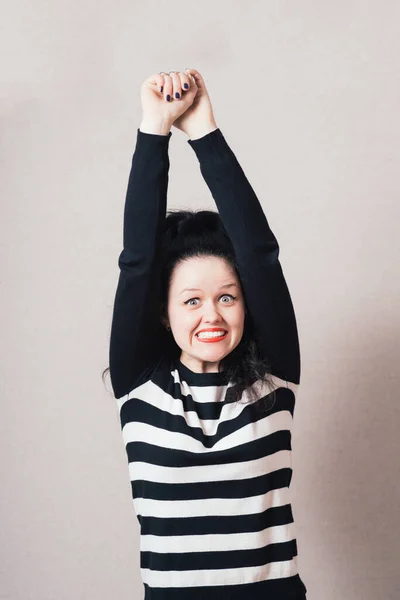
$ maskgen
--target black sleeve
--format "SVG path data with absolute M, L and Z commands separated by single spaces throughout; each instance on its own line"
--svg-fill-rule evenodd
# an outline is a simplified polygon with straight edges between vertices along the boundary
M 161 338 L 166 335 L 165 329 L 160 322 L 158 313 L 159 281 L 158 255 L 166 213 L 169 164 L 168 148 L 171 132 L 167 135 L 158 135 L 141 132 L 138 128 L 135 151 L 133 155 L 126 196 L 124 211 L 123 236 L 123 249 L 117 261 L 120 271 L 114 303 L 111 331 L 109 354 L 110 377 L 115 397 L 119 398 L 131 391 L 139 382 L 146 372 L 159 358 L 163 343 Z
M 203 137 L 187 141 L 195 152 L 199 161 L 202 175 L 211 192 L 224 225 L 234 247 L 247 308 L 260 343 L 262 353 L 270 362 L 273 374 L 289 382 L 300 384 L 300 351 L 296 319 L 290 295 L 279 260 L 279 248 L 277 240 L 271 230 L 257 197 L 233 152 L 228 145 L 220 129 L 218 128 Z

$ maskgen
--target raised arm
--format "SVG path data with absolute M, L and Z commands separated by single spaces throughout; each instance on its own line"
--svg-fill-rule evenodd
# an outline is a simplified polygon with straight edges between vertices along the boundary
M 189 89 L 177 102 L 166 101 L 171 97 L 177 76 L 170 77 L 156 73 L 145 79 L 141 87 L 141 97 L 143 112 L 141 124 L 137 132 L 136 148 L 133 156 L 124 209 L 123 248 L 118 261 L 120 272 L 114 303 L 109 353 L 110 375 L 115 397 L 120 398 L 146 379 L 151 369 L 162 355 L 168 335 L 160 321 L 159 307 L 160 295 L 160 251 L 166 213 L 169 164 L 168 150 L 172 123 L 192 105 L 198 89 L 191 85 L 187 75 L 181 77 Z
M 157 359 L 161 350 L 164 329 L 158 319 L 159 275 L 157 258 L 166 212 L 169 163 L 168 149 L 171 132 L 166 135 L 146 133 L 138 129 L 137 134 L 136 147 L 133 155 L 126 196 L 124 211 L 123 236 L 123 248 L 118 260 L 120 272 L 114 303 L 109 354 L 111 380 L 115 396 L 119 398 L 129 392 Z
M 239 271 L 244 290 L 247 307 L 261 343 L 261 350 L 272 366 L 272 374 L 299 385 L 300 379 L 300 349 L 295 314 L 290 295 L 279 260 L 279 248 L 277 240 L 272 232 L 258 199 L 233 152 L 228 145 L 220 129 L 218 127 L 200 138 L 187 140 L 199 159 L 201 173 L 212 194 L 226 230 L 233 244 L 239 267 Z

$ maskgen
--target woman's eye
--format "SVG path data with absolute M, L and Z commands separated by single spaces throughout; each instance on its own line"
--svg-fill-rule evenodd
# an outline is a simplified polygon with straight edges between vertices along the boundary
M 199 298 L 192 298 L 188 300 L 183 304 L 194 306 L 191 304 L 190 303 L 194 300 L 199 300 Z M 227 297 L 232 299 L 235 300 L 238 298 L 228 294 L 224 294 L 221 298 Z M 224 302 L 222 303 L 227 303 L 225 302 Z
M 197 300 L 199 298 L 193 298 L 191 299 L 190 299 L 185 302 L 183 303 L 187 305 L 193 300 Z

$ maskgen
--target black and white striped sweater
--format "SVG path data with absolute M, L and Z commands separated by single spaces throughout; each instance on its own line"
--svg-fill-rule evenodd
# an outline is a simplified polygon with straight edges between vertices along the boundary
M 292 475 L 291 432 L 296 398 L 300 380 L 300 350 L 294 309 L 278 257 L 279 247 L 256 196 L 235 156 L 219 128 L 196 140 L 187 140 L 199 159 L 201 172 L 214 198 L 225 227 L 234 247 L 247 307 L 260 341 L 260 347 L 272 366 L 273 390 L 258 380 L 253 385 L 257 400 L 249 401 L 248 390 L 244 390 L 240 401 L 232 401 L 232 383 L 225 383 L 222 373 L 196 373 L 166 352 L 168 334 L 158 318 L 160 237 L 166 212 L 169 163 L 168 149 L 171 132 L 166 136 L 143 133 L 138 129 L 125 203 L 123 249 L 119 258 L 120 274 L 115 299 L 110 342 L 110 371 L 113 388 L 120 414 L 123 439 L 127 454 L 134 508 L 140 525 L 140 565 L 146 600 L 243 600 L 248 594 L 251 599 L 275 600 L 304 599 L 306 588 L 298 572 L 296 535 L 289 490 Z M 257 411 L 268 395 L 274 402 L 269 410 Z

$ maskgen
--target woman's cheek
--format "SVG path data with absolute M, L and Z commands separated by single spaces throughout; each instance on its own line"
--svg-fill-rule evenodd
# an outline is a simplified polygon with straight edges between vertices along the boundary
M 176 311 L 173 316 L 175 326 L 181 336 L 187 336 L 187 334 L 191 332 L 195 325 L 194 315 L 190 313 L 186 307 L 183 308 Z

